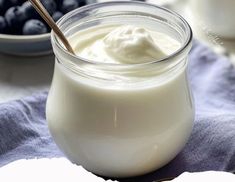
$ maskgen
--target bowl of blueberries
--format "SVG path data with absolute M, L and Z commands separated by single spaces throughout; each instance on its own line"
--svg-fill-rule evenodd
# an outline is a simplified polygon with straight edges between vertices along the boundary
M 50 39 L 50 32 L 51 30 L 40 16 L 33 7 L 29 1 L 25 0 L 0 0 L 0 52 L 6 54 L 28 56 L 33 56 L 44 55 L 52 53 L 52 49 Z M 49 13 L 56 23 L 63 15 L 75 9 L 88 4 L 96 2 L 95 0 L 40 0 Z

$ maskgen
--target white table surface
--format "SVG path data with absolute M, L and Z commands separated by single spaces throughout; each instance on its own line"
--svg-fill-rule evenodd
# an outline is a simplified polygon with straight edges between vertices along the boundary
M 9 56 L 0 54 L 0 103 L 5 102 L 11 100 L 18 99 L 32 94 L 33 93 L 49 89 L 52 78 L 53 73 L 54 61 L 54 57 L 53 55 L 41 57 L 23 57 Z M 186 19 L 190 22 L 192 27 L 193 27 L 195 36 L 200 40 L 203 41 L 213 48 L 219 53 L 228 55 L 230 60 L 235 63 L 235 41 L 219 39 L 224 44 L 218 47 L 212 43 L 212 42 L 204 32 L 200 30 L 200 26 L 194 24 L 191 20 L 189 15 L 185 13 L 188 8 L 184 0 L 178 0 L 179 2 L 173 6 L 171 8 L 177 11 L 181 14 L 185 15 Z M 154 0 L 149 0 L 152 2 L 159 2 Z M 173 2 L 177 0 L 169 0 Z

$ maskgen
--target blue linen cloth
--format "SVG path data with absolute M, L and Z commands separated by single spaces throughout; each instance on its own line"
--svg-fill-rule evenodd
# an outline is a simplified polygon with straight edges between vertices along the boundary
M 194 95 L 195 101 L 196 116 L 193 130 L 190 139 L 180 154 L 168 164 L 162 168 L 147 175 L 126 179 L 120 181 L 145 181 L 147 182 L 166 177 L 177 176 L 185 171 L 196 171 L 215 170 L 235 172 L 235 69 L 229 60 L 224 57 L 219 56 L 214 53 L 207 47 L 195 41 L 193 48 L 190 54 L 189 71 L 189 77 Z M 15 160 L 24 158 L 59 157 L 64 156 L 56 146 L 48 130 L 45 118 L 45 105 L 47 96 L 47 92 L 42 92 L 34 95 L 27 98 L 2 104 L 0 104 L 0 167 Z

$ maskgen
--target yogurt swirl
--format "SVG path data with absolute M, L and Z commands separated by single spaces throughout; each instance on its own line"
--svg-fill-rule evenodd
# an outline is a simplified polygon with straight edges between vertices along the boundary
M 160 60 L 176 50 L 180 47 L 179 43 L 175 40 L 168 36 L 159 32 L 154 32 L 145 28 L 131 25 L 124 25 L 110 28 L 97 29 L 97 31 L 86 32 L 86 38 L 82 34 L 70 39 L 75 43 L 75 50 L 78 55 L 84 58 L 98 62 L 108 63 L 125 64 L 135 64 L 151 62 L 156 60 Z

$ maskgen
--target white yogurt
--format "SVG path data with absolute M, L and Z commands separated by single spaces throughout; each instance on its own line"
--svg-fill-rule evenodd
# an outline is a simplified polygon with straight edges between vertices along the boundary
M 100 24 L 78 31 L 68 38 L 79 57 L 74 57 L 66 53 L 52 42 L 57 61 L 56 60 L 53 80 L 47 103 L 46 115 L 52 136 L 59 147 L 71 161 L 82 166 L 88 170 L 100 175 L 116 177 L 126 177 L 144 174 L 159 168 L 174 158 L 184 146 L 191 132 L 194 115 L 194 110 L 187 78 L 187 55 L 190 45 L 186 47 L 185 52 L 164 61 L 160 61 L 178 50 L 182 47 L 181 43 L 166 33 L 154 30 L 147 27 L 134 24 L 111 24 L 105 25 Z M 121 6 L 122 10 L 135 4 L 143 8 L 145 4 L 132 2 L 128 5 Z M 115 10 L 113 3 L 110 7 Z
M 173 39 L 165 34 L 159 32 L 155 32 L 148 30 L 144 28 L 130 25 L 118 26 L 104 26 L 97 31 L 97 28 L 95 29 L 86 30 L 85 32 L 79 32 L 71 37 L 70 36 L 70 41 L 74 48 L 77 55 L 96 62 L 106 63 L 127 64 L 133 64 L 149 62 L 162 59 L 176 51 L 181 46 L 179 42 Z
M 47 110 L 47 117 L 49 125 L 55 140 L 59 146 L 73 162 L 81 164 L 86 168 L 94 172 L 102 175 L 117 176 L 121 177 L 126 176 L 143 174 L 160 167 L 165 164 L 177 154 L 185 143 L 190 133 L 193 119 L 193 110 L 187 83 L 186 74 L 186 65 L 166 77 L 164 82 L 154 83 L 150 85 L 146 84 L 140 86 L 134 85 L 133 87 L 113 85 L 109 83 L 100 83 L 84 78 L 79 77 L 75 74 L 67 70 L 61 65 L 56 63 L 53 83 L 48 101 Z M 123 60 L 114 54 L 113 58 L 104 50 L 111 42 L 116 43 L 121 39 L 112 40 L 106 45 L 102 45 L 101 41 L 106 41 L 114 33 L 109 29 L 112 33 L 107 33 L 105 28 L 100 30 L 95 33 L 94 29 L 82 33 L 87 33 L 87 37 L 78 33 L 70 39 L 76 48 L 77 54 L 98 62 L 107 61 L 122 63 L 141 62 L 138 58 L 140 51 L 143 57 L 149 57 L 148 53 L 142 54 L 147 51 L 143 42 L 148 41 L 154 42 L 159 40 L 162 50 L 155 45 L 150 45 L 151 49 L 156 49 L 156 53 L 151 54 L 150 59 L 151 62 L 154 55 L 160 59 L 170 51 L 174 51 L 179 48 L 179 42 L 173 40 L 168 36 L 160 33 L 152 34 L 150 40 L 136 41 L 138 44 L 128 46 L 138 50 L 139 52 L 131 52 L 131 56 L 136 57 L 136 60 L 126 59 L 123 52 Z M 119 53 L 123 51 L 125 42 L 120 42 Z M 172 49 L 166 48 L 170 45 L 174 45 Z M 117 47 L 107 50 L 112 51 Z M 115 32 L 120 29 L 114 29 Z M 120 36 L 118 34 L 114 39 Z

